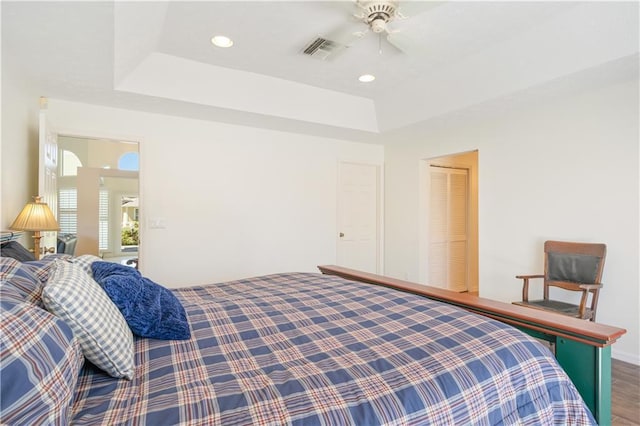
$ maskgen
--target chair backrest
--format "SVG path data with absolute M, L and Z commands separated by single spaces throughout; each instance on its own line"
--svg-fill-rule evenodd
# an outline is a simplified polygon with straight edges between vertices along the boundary
M 74 255 L 75 253 L 75 247 L 77 242 L 77 238 L 75 234 L 58 234 L 57 241 L 57 253 L 67 254 Z
M 606 244 L 582 243 L 555 241 L 546 241 L 544 246 L 545 258 L 545 281 L 551 285 L 555 282 L 560 282 L 582 284 L 600 284 L 603 271 L 606 252 Z

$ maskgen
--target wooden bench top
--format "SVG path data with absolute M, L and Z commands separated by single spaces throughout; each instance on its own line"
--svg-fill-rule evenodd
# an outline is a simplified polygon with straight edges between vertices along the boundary
M 471 295 L 467 293 L 460 293 L 440 288 L 434 287 L 360 271 L 334 265 L 320 265 L 319 269 L 323 274 L 339 276 L 345 279 L 389 287 L 423 296 L 457 306 L 472 312 L 487 316 L 512 325 L 525 328 L 554 336 L 562 337 L 599 347 L 603 347 L 611 345 L 621 336 L 626 333 L 625 329 L 578 319 L 551 312 L 542 311 Z

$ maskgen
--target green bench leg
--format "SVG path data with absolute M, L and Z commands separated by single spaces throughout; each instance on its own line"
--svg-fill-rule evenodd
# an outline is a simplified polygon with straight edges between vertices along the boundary
M 571 379 L 595 418 L 599 425 L 611 425 L 611 346 L 601 348 L 562 338 L 556 338 L 556 357 L 559 363 Z
M 611 345 L 602 348 L 528 329 L 524 327 L 517 327 L 536 338 L 555 344 L 555 355 L 558 362 L 570 378 L 574 384 L 599 425 L 606 426 L 611 425 L 611 379 L 612 375 L 611 368 Z

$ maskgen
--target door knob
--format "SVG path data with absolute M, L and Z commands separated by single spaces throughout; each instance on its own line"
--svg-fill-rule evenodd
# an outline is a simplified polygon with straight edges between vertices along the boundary
M 342 232 L 340 232 L 339 235 L 339 237 L 342 237 L 340 238 L 344 237 L 344 233 Z

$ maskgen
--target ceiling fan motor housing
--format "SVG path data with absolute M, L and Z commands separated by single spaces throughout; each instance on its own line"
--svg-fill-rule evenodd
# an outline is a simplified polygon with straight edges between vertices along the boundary
M 367 2 L 362 2 L 362 6 L 365 11 L 365 20 L 370 26 L 371 30 L 375 33 L 380 33 L 386 31 L 386 24 L 395 18 L 397 9 L 397 2 L 393 1 L 369 1 Z

